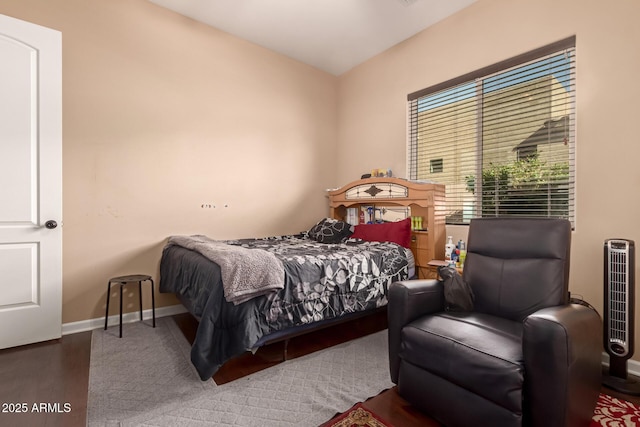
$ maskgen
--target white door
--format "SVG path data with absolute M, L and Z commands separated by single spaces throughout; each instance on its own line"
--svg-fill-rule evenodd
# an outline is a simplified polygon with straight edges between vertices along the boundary
M 61 77 L 62 73 L 60 32 L 5 16 L 0 15 L 0 349 L 61 337 L 62 249 L 62 169 Z

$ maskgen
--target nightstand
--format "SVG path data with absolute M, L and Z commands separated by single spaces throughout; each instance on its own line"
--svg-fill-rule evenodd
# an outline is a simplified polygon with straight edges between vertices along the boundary
M 425 230 L 413 230 L 411 237 L 411 249 L 414 255 L 417 275 L 419 279 L 435 278 L 432 274 L 431 268 L 428 264 L 433 258 L 433 253 L 429 241 L 429 232 Z M 436 277 L 437 275 L 437 269 L 436 271 Z

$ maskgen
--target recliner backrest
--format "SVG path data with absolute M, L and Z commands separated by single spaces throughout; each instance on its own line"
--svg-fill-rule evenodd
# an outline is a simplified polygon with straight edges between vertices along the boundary
M 569 221 L 561 219 L 498 218 L 473 219 L 470 224 L 467 248 L 467 254 L 462 278 L 472 287 L 475 297 L 475 311 L 481 312 L 516 320 L 522 320 L 532 313 L 542 308 L 569 303 L 568 286 L 570 262 L 571 226 Z

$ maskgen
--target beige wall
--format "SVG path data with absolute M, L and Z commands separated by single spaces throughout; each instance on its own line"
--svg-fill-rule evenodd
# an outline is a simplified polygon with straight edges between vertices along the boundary
M 335 152 L 336 134 L 337 78 L 168 11 L 143 0 L 0 0 L 0 13 L 62 31 L 63 44 L 63 323 L 103 317 L 107 279 L 120 274 L 147 273 L 157 278 L 160 255 L 165 239 L 172 234 L 205 234 L 215 238 L 234 238 L 292 233 L 307 229 L 328 212 L 324 190 L 335 184 L 331 152 Z M 161 295 L 157 306 L 177 304 L 173 296 Z M 127 299 L 128 311 L 136 309 L 136 292 Z M 217 205 L 215 209 L 201 209 L 203 202 Z
M 573 240 L 571 290 L 602 309 L 602 244 L 606 238 L 621 237 L 640 241 L 640 228 L 632 217 L 640 208 L 635 189 L 639 184 L 637 120 L 640 86 L 635 75 L 640 67 L 635 41 L 640 39 L 640 3 L 636 0 L 483 0 L 337 78 L 331 76 L 165 10 L 143 0 L 0 0 L 0 13 L 60 30 L 63 34 L 64 188 L 64 323 L 103 316 L 106 279 L 119 273 L 146 272 L 156 275 L 163 241 L 171 234 L 202 233 L 219 239 L 295 232 L 307 227 L 327 210 L 323 189 L 349 182 L 373 168 L 391 168 L 397 176 L 405 176 L 406 94 L 575 34 L 577 38 L 577 220 Z M 450 230 L 456 240 L 464 237 L 464 227 Z M 176 301 L 164 295 L 158 305 L 172 305 Z M 201 203 L 215 203 L 217 209 L 200 209 Z
M 608 2 L 596 0 L 480 0 L 471 6 L 341 76 L 339 91 L 339 143 L 342 154 L 336 177 L 338 182 L 350 181 L 371 167 L 391 167 L 400 177 L 405 175 L 406 98 L 408 94 L 575 34 L 577 38 L 577 130 L 577 219 L 573 240 L 570 291 L 583 296 L 602 312 L 603 266 L 603 243 L 605 239 L 619 237 L 632 239 L 640 244 L 640 224 L 634 216 L 640 211 L 640 197 L 637 192 L 640 181 L 638 124 L 640 88 L 637 78 L 640 62 L 636 44 L 640 37 L 640 3 L 636 0 L 615 0 Z M 461 238 L 460 227 L 447 231 Z

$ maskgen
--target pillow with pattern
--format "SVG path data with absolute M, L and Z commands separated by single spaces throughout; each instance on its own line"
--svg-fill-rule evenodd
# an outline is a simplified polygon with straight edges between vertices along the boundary
M 328 218 L 324 218 L 310 229 L 307 234 L 312 239 L 322 243 L 340 243 L 347 239 L 353 233 L 353 226 L 343 221 Z

